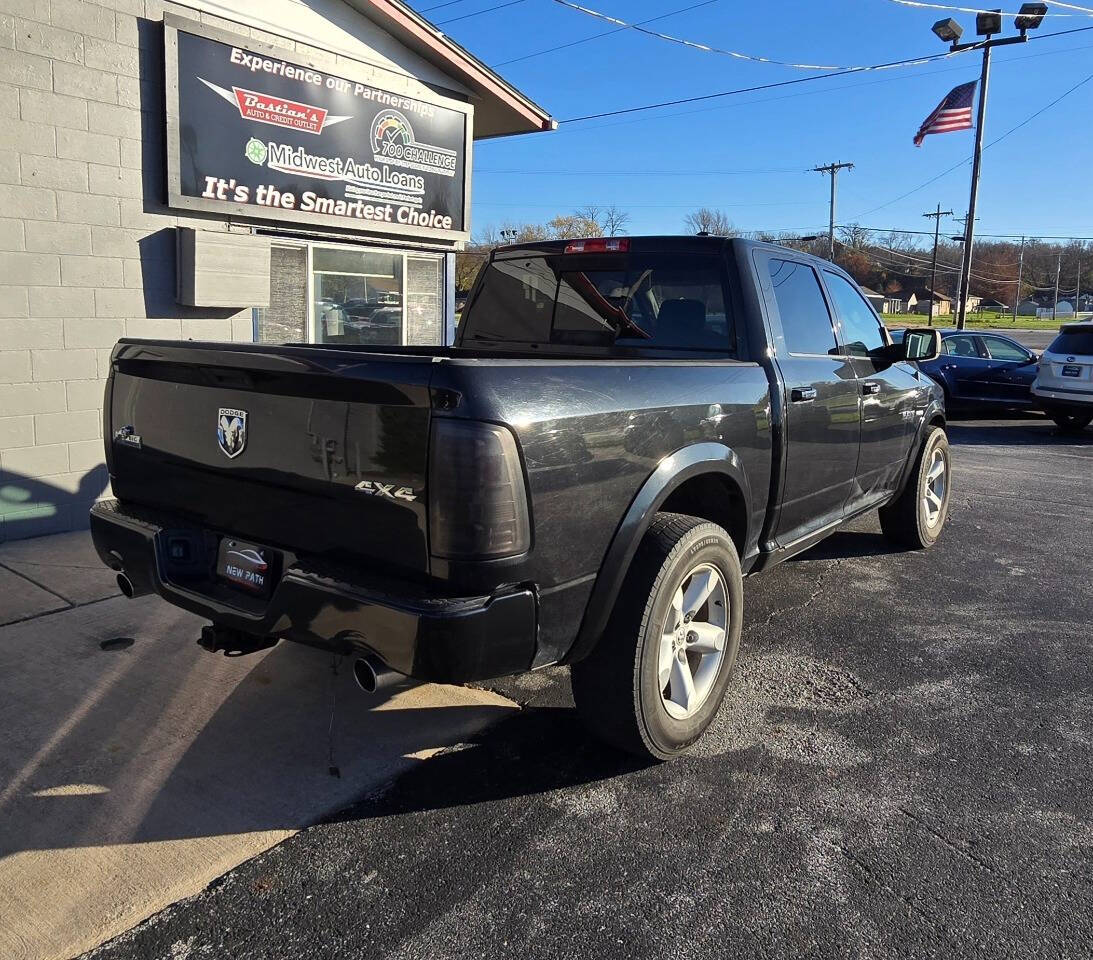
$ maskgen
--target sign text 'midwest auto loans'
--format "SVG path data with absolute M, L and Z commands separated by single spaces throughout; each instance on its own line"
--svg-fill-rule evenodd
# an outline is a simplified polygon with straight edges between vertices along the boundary
M 468 118 L 463 112 L 388 91 L 178 29 L 178 142 L 179 204 L 188 200 L 253 206 L 256 217 L 278 220 L 318 217 L 365 222 L 371 230 L 394 224 L 432 231 L 464 231 L 465 153 Z

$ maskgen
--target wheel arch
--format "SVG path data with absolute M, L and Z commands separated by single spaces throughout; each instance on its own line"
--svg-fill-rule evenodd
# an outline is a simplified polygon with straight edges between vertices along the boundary
M 591 651 L 605 626 L 639 544 L 656 514 L 665 509 L 691 514 L 717 523 L 727 529 L 742 559 L 751 534 L 750 524 L 751 492 L 749 483 L 736 451 L 722 444 L 706 442 L 685 447 L 664 458 L 645 481 L 631 502 L 604 556 L 575 641 L 563 662 L 579 661 Z

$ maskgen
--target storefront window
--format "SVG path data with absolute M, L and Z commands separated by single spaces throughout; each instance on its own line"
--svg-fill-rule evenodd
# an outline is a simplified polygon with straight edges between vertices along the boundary
M 271 254 L 270 306 L 255 310 L 255 340 L 268 343 L 305 342 L 374 345 L 438 345 L 443 343 L 444 317 L 443 257 L 424 253 L 363 249 L 355 247 L 300 243 L 295 245 L 274 244 Z M 309 260 L 311 297 L 309 315 L 308 274 Z
M 313 250 L 314 340 L 323 343 L 347 343 L 389 345 L 402 343 L 403 309 L 403 254 L 317 247 Z

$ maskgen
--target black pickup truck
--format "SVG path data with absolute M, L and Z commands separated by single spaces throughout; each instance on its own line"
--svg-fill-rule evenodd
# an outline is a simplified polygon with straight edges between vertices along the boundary
M 895 344 L 853 281 L 839 267 L 783 247 L 735 239 L 699 236 L 558 241 L 498 248 L 481 271 L 452 347 L 273 346 L 122 340 L 114 350 L 105 403 L 106 453 L 115 499 L 96 504 L 90 517 L 96 548 L 129 596 L 152 592 L 211 621 L 200 641 L 208 649 L 242 654 L 288 639 L 355 656 L 355 673 L 367 688 L 398 675 L 448 682 L 479 680 L 568 662 L 577 706 L 592 728 L 611 743 L 643 755 L 667 759 L 696 740 L 719 708 L 737 655 L 743 615 L 742 578 L 806 549 L 853 516 L 878 508 L 884 533 L 909 547 L 930 547 L 946 522 L 951 474 L 941 389 L 912 362 L 937 356 L 937 332 L 912 328 Z

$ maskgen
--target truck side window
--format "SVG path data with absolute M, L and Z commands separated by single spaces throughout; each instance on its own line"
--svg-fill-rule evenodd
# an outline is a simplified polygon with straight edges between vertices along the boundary
M 841 327 L 841 342 L 849 355 L 867 357 L 872 351 L 887 345 L 878 318 L 864 297 L 843 277 L 829 271 L 825 271 L 828 288 L 835 303 Z
M 830 315 L 815 271 L 808 265 L 794 261 L 770 259 L 769 269 L 787 349 L 793 354 L 832 355 L 838 352 Z
M 494 261 L 490 266 L 492 282 L 481 287 L 473 303 L 473 337 L 485 341 L 510 341 L 539 343 L 549 340 L 557 283 L 557 278 L 544 259 L 538 258 L 515 258 Z

